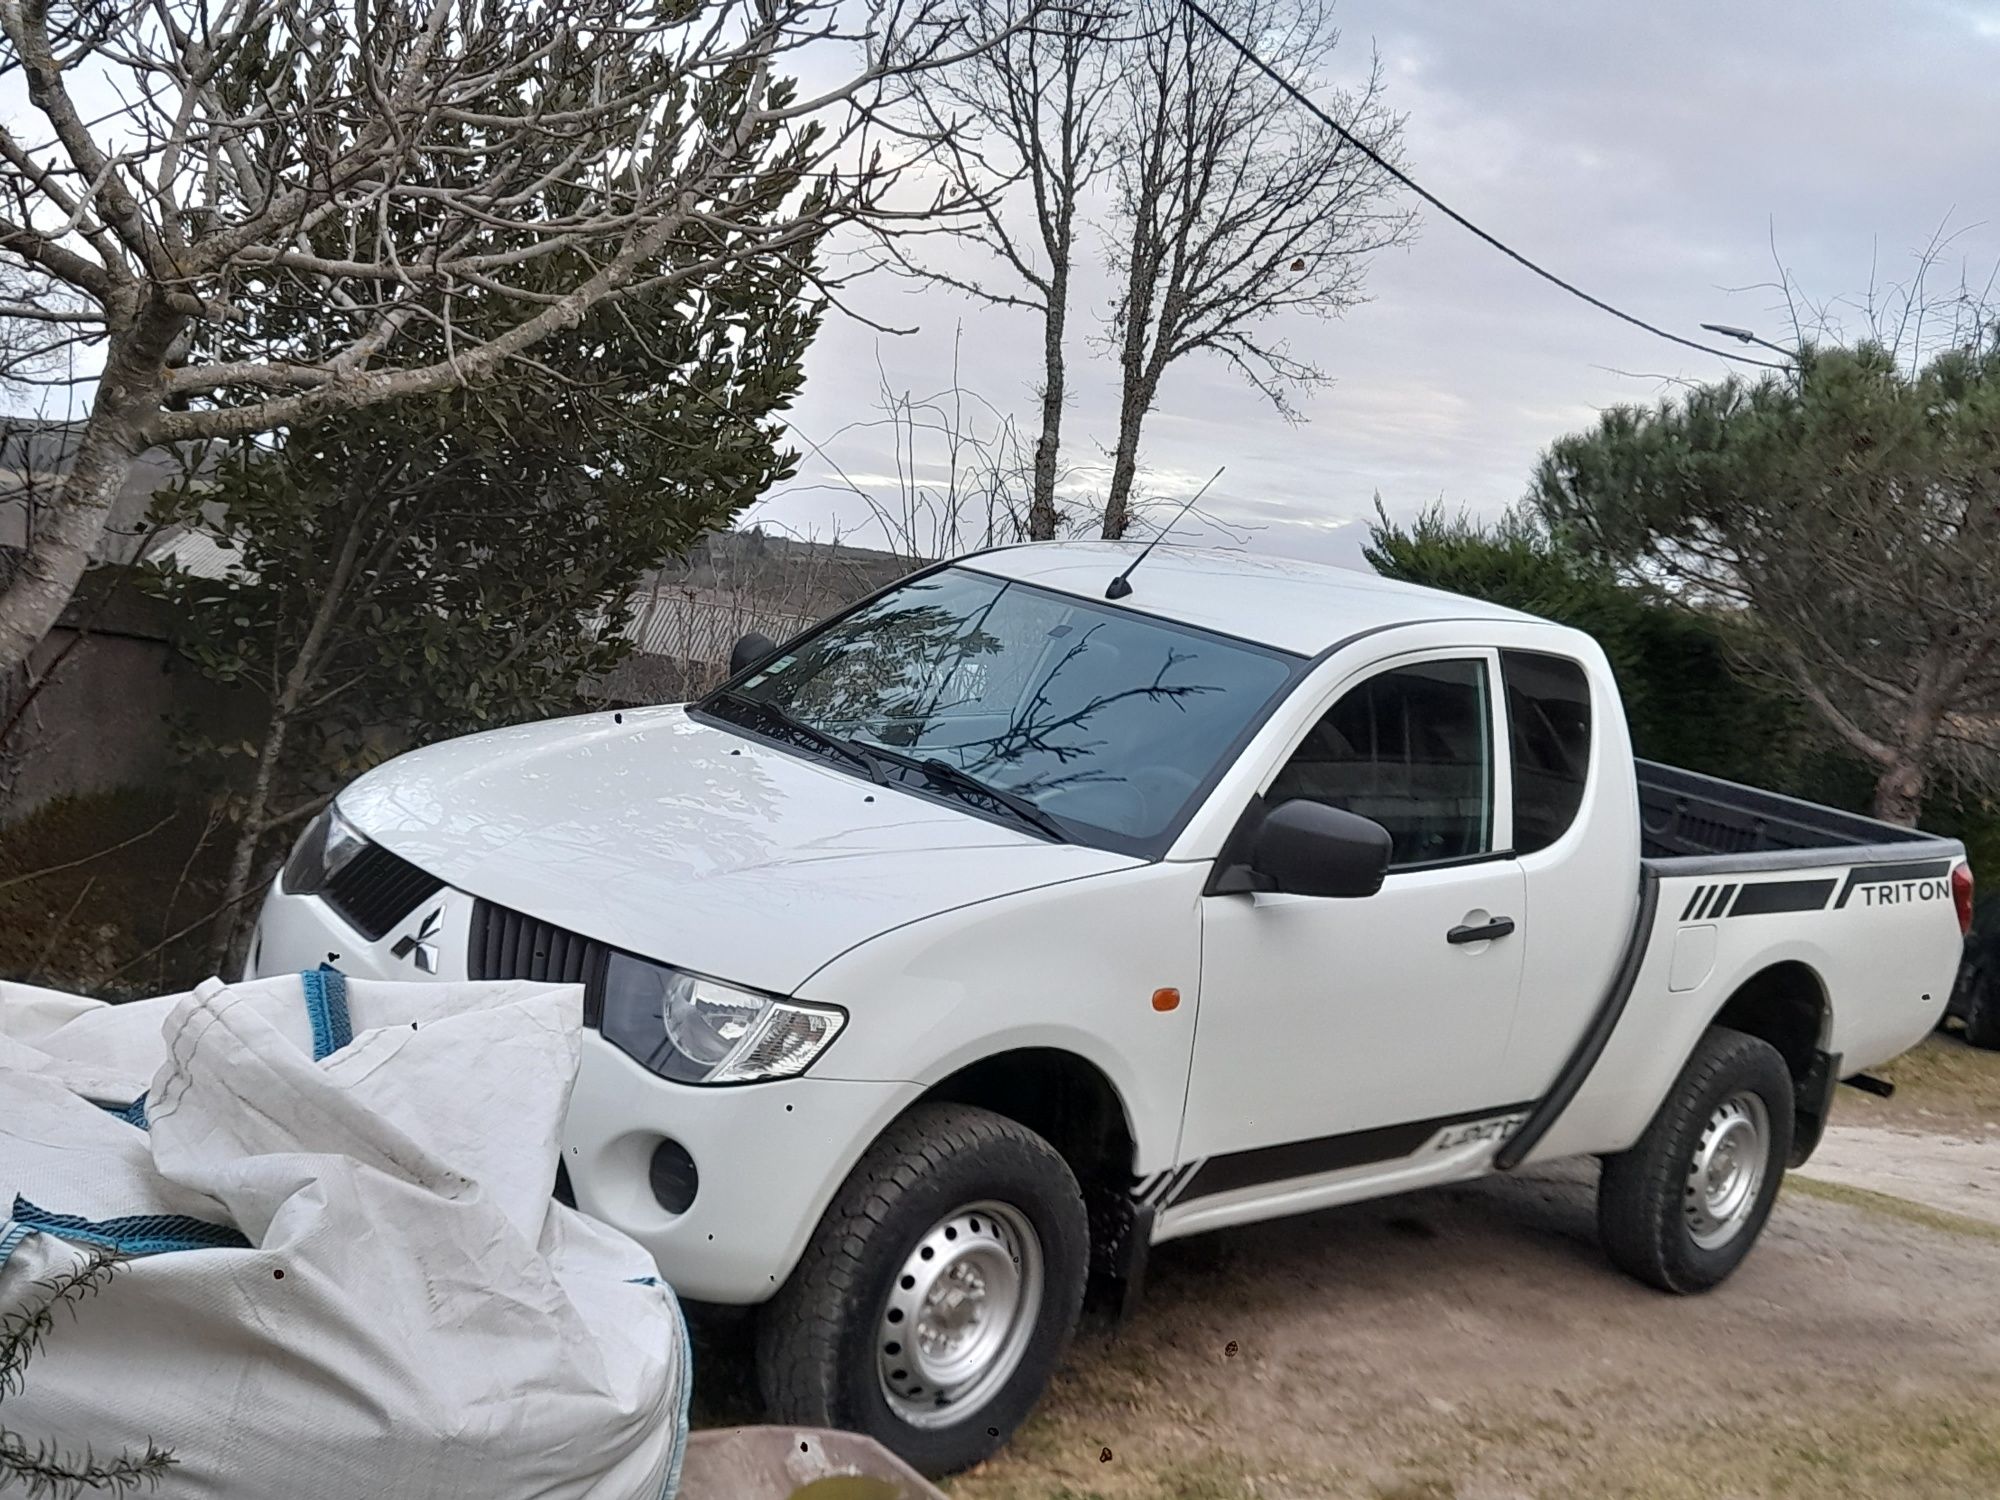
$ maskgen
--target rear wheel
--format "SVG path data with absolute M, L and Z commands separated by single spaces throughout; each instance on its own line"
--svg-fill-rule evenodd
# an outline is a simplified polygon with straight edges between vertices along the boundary
M 1598 1194 L 1599 1232 L 1611 1261 L 1630 1274 L 1666 1292 L 1691 1293 L 1709 1289 L 1724 1280 L 1749 1252 L 1769 1216 L 1790 1154 L 1793 1117 L 1792 1079 L 1779 1052 L 1763 1040 L 1718 1026 L 1705 1033 L 1652 1123 L 1631 1150 L 1604 1159 Z
M 1997 986 L 1983 959 L 1969 960 L 1964 980 L 1965 998 L 1963 1013 L 1964 1037 L 1970 1045 L 1986 1050 L 2000 1050 L 2000 996 L 1995 993 Z
M 1028 1414 L 1063 1355 L 1077 1321 L 1088 1267 L 1088 1231 L 1083 1199 L 1067 1164 L 1045 1140 L 1012 1120 L 965 1105 L 922 1105 L 904 1115 L 872 1146 L 839 1191 L 793 1274 L 759 1319 L 758 1374 L 768 1406 L 777 1420 L 863 1431 L 929 1475 L 953 1472 L 992 1454 Z

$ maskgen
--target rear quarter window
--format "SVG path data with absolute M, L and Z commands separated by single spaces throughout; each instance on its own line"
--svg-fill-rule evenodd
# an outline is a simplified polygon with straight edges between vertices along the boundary
M 1575 820 L 1589 774 L 1592 710 L 1588 678 L 1579 662 L 1541 652 L 1503 651 L 1501 656 L 1508 715 L 1513 777 L 1515 853 L 1524 854 L 1542 850 L 1563 836 Z

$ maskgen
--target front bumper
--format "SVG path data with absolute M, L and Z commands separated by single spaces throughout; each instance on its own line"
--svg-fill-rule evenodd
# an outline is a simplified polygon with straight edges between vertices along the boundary
M 630 1235 L 649 1249 L 664 1279 L 684 1298 L 728 1304 L 756 1303 L 773 1296 L 797 1262 L 833 1194 L 870 1143 L 921 1092 L 915 1084 L 851 1082 L 808 1077 L 747 1085 L 703 1087 L 671 1083 L 650 1073 L 592 1030 L 584 1032 L 580 1070 L 563 1134 L 564 1160 L 579 1209 Z M 264 903 L 252 952 L 250 977 L 311 969 L 327 962 L 359 978 L 466 980 L 472 899 L 447 888 L 372 944 L 316 897 L 285 895 L 274 887 Z M 670 1213 L 654 1198 L 649 1171 L 654 1150 L 667 1138 L 679 1142 L 695 1163 L 700 1183 L 686 1212 Z M 397 944 L 424 931 L 434 953 L 435 975 L 421 972 L 414 943 L 397 957 Z

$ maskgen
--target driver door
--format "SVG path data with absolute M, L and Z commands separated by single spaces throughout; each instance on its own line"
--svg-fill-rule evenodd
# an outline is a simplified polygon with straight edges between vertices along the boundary
M 1511 799 L 1495 652 L 1470 650 L 1420 653 L 1381 664 L 1343 685 L 1266 785 L 1268 806 L 1302 796 L 1377 820 L 1392 834 L 1391 865 L 1379 893 L 1358 900 L 1247 893 L 1203 897 L 1203 987 L 1180 1157 L 1184 1165 L 1166 1205 L 1285 1196 L 1334 1174 L 1409 1157 L 1455 1126 L 1507 1112 L 1519 1102 L 1494 1097 L 1491 1078 L 1507 1047 L 1522 973 L 1524 875 L 1511 854 Z M 1468 941 L 1466 935 L 1504 918 L 1515 926 L 1507 935 Z

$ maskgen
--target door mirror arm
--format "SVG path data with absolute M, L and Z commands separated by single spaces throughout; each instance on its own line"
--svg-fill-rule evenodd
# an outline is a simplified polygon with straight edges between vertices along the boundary
M 1249 862 L 1251 848 L 1268 809 L 1263 797 L 1253 794 L 1219 852 L 1203 891 L 1204 896 L 1254 893 L 1267 889 L 1262 877 L 1253 870 Z
M 775 653 L 778 645 L 762 632 L 752 631 L 742 636 L 732 647 L 729 662 L 730 676 L 735 676 Z

